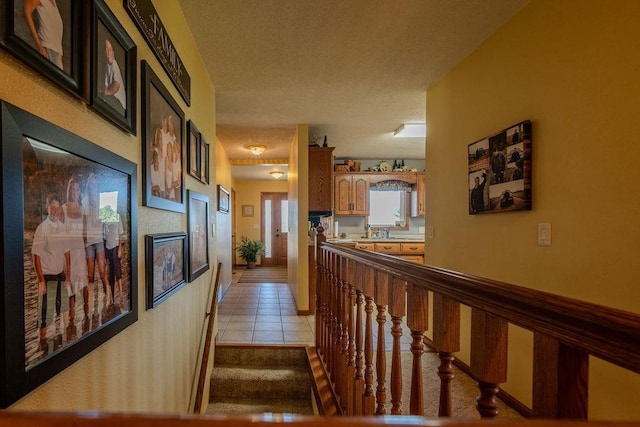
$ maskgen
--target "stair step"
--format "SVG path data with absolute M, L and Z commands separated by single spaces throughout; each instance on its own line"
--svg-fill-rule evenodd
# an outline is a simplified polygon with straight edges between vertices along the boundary
M 310 384 L 309 375 L 305 367 L 293 366 L 277 366 L 252 368 L 247 365 L 238 366 L 232 365 L 217 365 L 213 371 L 210 386 L 210 395 L 214 398 L 225 396 L 230 397 L 261 397 L 267 395 L 276 396 L 280 399 L 295 398 L 308 395 L 310 391 Z
M 306 353 L 304 347 L 282 347 L 278 348 L 270 346 L 261 347 L 257 346 L 251 347 L 245 347 L 217 346 L 215 356 L 215 365 L 242 365 L 261 366 L 294 365 L 305 366 L 306 360 Z
M 286 400 L 272 399 L 238 398 L 225 398 L 224 401 L 217 402 L 215 401 L 208 404 L 206 414 L 210 415 L 219 414 L 231 415 L 246 414 L 279 413 L 285 413 L 305 415 L 314 415 L 311 399 L 290 399 Z

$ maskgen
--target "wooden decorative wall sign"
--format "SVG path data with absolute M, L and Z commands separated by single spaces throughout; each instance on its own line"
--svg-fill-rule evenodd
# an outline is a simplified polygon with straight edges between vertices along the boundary
M 152 0 L 124 0 L 124 6 L 127 11 L 178 90 L 188 106 L 190 106 L 191 99 L 190 90 L 190 77 L 185 68 L 176 49 L 171 40 L 151 1 Z

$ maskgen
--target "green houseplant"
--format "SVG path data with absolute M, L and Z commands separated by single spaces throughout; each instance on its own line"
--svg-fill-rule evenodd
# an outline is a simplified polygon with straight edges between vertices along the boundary
M 241 242 L 236 249 L 241 259 L 243 259 L 247 264 L 248 268 L 255 268 L 256 263 L 258 255 L 264 254 L 265 246 L 263 242 L 256 240 L 252 240 L 245 236 L 241 236 Z

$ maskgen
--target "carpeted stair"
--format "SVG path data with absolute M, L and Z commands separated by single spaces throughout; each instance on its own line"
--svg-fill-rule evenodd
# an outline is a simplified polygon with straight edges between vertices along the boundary
M 210 402 L 207 409 L 207 414 L 242 414 L 285 413 L 313 415 L 311 384 L 306 362 L 305 347 L 216 346 L 214 367 L 210 384 Z

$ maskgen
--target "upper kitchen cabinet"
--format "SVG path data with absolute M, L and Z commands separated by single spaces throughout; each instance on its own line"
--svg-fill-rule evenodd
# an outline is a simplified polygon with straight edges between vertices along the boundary
M 335 173 L 334 196 L 334 215 L 346 215 L 365 216 L 369 215 L 369 193 L 370 181 L 369 177 L 365 174 L 339 173 Z
M 333 207 L 333 152 L 336 147 L 309 147 L 309 211 L 331 211 Z

